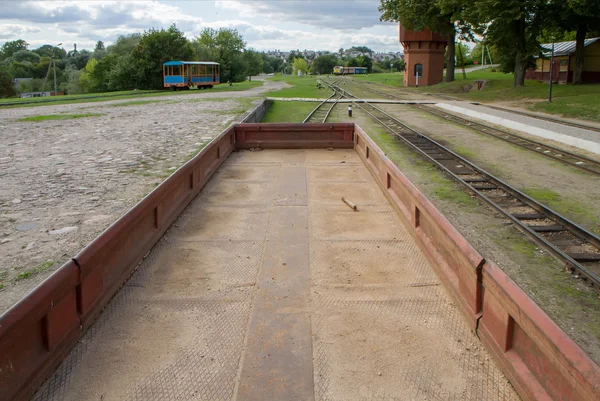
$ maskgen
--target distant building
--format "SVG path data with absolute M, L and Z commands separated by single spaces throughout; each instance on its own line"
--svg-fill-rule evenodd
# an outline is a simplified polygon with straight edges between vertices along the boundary
M 554 55 L 553 82 L 572 82 L 575 62 L 575 57 L 576 41 L 568 41 L 554 43 Z M 582 77 L 583 81 L 589 83 L 600 83 L 600 38 L 585 39 L 583 72 Z M 550 77 L 550 60 L 552 44 L 544 44 L 541 46 L 549 51 L 544 53 L 543 58 L 537 58 L 536 63 L 536 67 L 527 71 L 526 78 L 544 81 L 548 81 Z

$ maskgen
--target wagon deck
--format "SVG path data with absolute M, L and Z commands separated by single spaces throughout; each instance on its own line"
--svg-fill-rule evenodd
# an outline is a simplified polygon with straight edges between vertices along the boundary
M 421 399 L 518 400 L 512 388 L 470 332 L 469 328 L 424 257 L 354 150 L 324 150 L 283 150 L 245 151 L 232 154 L 111 303 L 100 318 L 38 394 L 37 399 L 92 400 L 294 400 Z M 342 195 L 358 205 L 356 213 L 340 200 Z
M 259 400 L 509 400 L 596 399 L 600 386 L 600 369 L 492 262 L 485 260 L 385 156 L 365 132 L 353 124 L 232 125 L 13 308 L 0 317 L 0 400 Z M 359 206 L 356 212 L 342 201 L 342 197 Z

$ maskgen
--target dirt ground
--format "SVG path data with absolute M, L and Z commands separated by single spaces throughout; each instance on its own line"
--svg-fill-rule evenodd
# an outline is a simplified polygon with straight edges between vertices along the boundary
M 251 108 L 261 94 L 286 87 L 286 83 L 266 81 L 263 86 L 240 92 L 211 93 L 207 91 L 191 94 L 63 105 L 5 109 L 0 111 L 0 314 L 6 310 L 100 233 L 226 127 Z M 17 121 L 23 117 L 64 114 L 98 113 L 103 115 L 73 119 L 38 121 Z
M 570 276 L 561 264 L 547 254 L 514 228 L 507 219 L 498 213 L 490 212 L 489 207 L 468 196 L 460 186 L 432 167 L 381 128 L 368 115 L 356 109 L 351 120 L 347 117 L 343 108 L 335 107 L 331 121 L 352 121 L 364 128 L 386 154 L 400 169 L 436 206 L 484 257 L 497 263 L 522 288 L 596 361 L 600 362 L 600 300 L 597 293 Z M 487 138 L 479 139 L 478 135 L 441 122 L 428 116 L 420 116 L 411 111 L 396 109 L 399 118 L 420 129 L 424 133 L 443 138 L 461 138 L 467 147 L 479 146 L 473 153 L 482 160 L 498 167 L 498 175 L 513 185 L 516 178 L 529 185 L 544 183 L 553 191 L 562 191 L 540 165 L 535 166 L 531 160 L 510 149 L 501 140 L 499 146 L 487 144 Z M 544 161 L 548 169 L 567 181 L 584 182 L 585 177 L 558 163 Z M 594 187 L 588 195 L 579 189 L 577 193 L 591 205 L 593 195 L 599 191 Z M 496 155 L 496 163 L 485 158 L 488 153 Z M 538 181 L 536 175 L 528 176 L 532 168 L 541 177 Z M 511 160 L 504 171 L 502 160 Z M 398 106 L 385 105 L 391 112 Z M 583 187 L 588 189 L 592 184 Z

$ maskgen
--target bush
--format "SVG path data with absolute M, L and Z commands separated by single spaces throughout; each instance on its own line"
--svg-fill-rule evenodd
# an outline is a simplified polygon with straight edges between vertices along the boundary
M 0 70 L 0 98 L 8 97 L 12 97 L 16 95 L 16 92 L 11 78 L 9 74 L 5 70 Z

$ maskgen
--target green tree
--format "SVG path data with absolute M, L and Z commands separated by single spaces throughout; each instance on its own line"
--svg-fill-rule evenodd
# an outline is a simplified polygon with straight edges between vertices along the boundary
M 405 67 L 405 61 L 402 59 L 397 59 L 391 64 L 393 65 L 393 69 L 398 72 L 404 71 Z
M 28 62 L 33 64 L 38 63 L 39 63 L 41 58 L 38 54 L 28 50 L 19 50 L 12 55 L 12 59 L 19 62 Z
M 12 97 L 16 95 L 16 92 L 13 83 L 12 79 L 8 72 L 0 69 L 0 98 Z
M 277 57 L 268 57 L 268 59 L 267 59 L 272 68 L 274 72 L 280 72 L 283 67 L 283 61 L 281 58 Z
M 302 58 L 294 58 L 292 63 L 293 67 L 293 75 L 297 75 L 297 71 L 301 71 L 304 76 L 307 73 L 308 69 L 308 64 L 306 60 Z
M 107 53 L 112 54 L 116 54 L 120 56 L 130 55 L 135 49 L 141 39 L 141 33 L 134 33 L 132 34 L 119 36 L 115 42 L 106 48 Z
M 67 68 L 65 71 L 65 79 L 61 85 L 61 90 L 68 94 L 80 94 L 85 93 L 85 89 L 81 82 L 81 77 L 84 72 L 83 70 L 79 70 L 72 68 Z
M 62 48 L 56 46 L 48 45 L 44 45 L 32 51 L 35 53 L 41 56 L 42 57 L 52 57 L 53 53 L 58 59 L 65 59 L 67 55 L 67 52 Z
M 492 63 L 497 63 L 500 58 L 499 56 L 498 49 L 492 45 L 488 45 L 483 42 L 477 42 L 471 51 L 471 58 L 473 62 L 478 61 L 480 64 L 482 61 L 482 52 L 485 44 L 485 58 L 486 64 L 490 64 L 490 56 Z
M 66 60 L 66 66 L 67 68 L 71 67 L 80 70 L 84 68 L 91 57 L 91 53 L 87 50 L 84 49 L 75 53 L 70 55 Z
M 548 12 L 548 0 L 480 0 L 472 4 L 476 8 L 475 18 L 484 28 L 482 32 L 487 42 L 495 45 L 500 52 L 500 58 L 501 70 L 505 72 L 514 72 L 514 87 L 524 86 L 525 70 L 534 64 L 533 56 L 540 53 L 539 35 L 545 25 Z
M 271 74 L 275 71 L 273 67 L 267 60 L 263 61 L 263 67 L 262 69 L 265 74 Z
M 573 84 L 579 84 L 583 83 L 583 72 L 585 40 L 587 35 L 592 32 L 600 34 L 600 3 L 596 0 L 552 0 L 550 8 L 550 28 L 547 32 L 544 32 L 546 37 L 544 41 L 548 43 L 552 41 L 576 40 L 575 61 L 573 72 Z
M 10 57 L 18 51 L 23 50 L 27 50 L 29 45 L 25 40 L 19 39 L 14 41 L 5 42 L 0 49 L 0 58 L 5 59 Z
M 311 66 L 311 72 L 314 73 L 327 74 L 331 74 L 335 66 L 339 64 L 339 60 L 335 55 L 331 54 L 326 54 L 328 55 L 323 55 L 316 57 Z
M 95 58 L 91 58 L 86 65 L 82 72 L 80 76 L 80 83 L 85 91 L 86 92 L 93 92 L 94 88 L 96 87 L 96 83 L 93 78 L 95 75 L 95 70 L 98 64 L 98 62 Z
M 251 82 L 251 77 L 257 75 L 261 73 L 263 69 L 263 59 L 262 54 L 258 52 L 251 49 L 246 49 L 243 54 L 244 54 L 244 60 L 246 67 L 246 74 Z
M 126 54 L 118 58 L 107 74 L 107 85 L 109 90 L 119 91 L 135 89 L 136 85 L 136 62 L 134 56 L 131 54 Z
M 22 81 L 19 86 L 18 90 L 20 93 L 25 92 L 34 92 L 41 91 L 45 88 L 43 88 L 44 80 L 42 79 L 36 78 L 38 79 L 34 79 L 26 81 Z
M 194 48 L 197 54 L 210 55 L 213 60 L 205 60 L 219 62 L 221 65 L 221 82 L 244 80 L 245 75 L 244 58 L 241 56 L 246 44 L 242 37 L 236 29 L 226 28 L 221 28 L 217 30 L 212 28 L 205 28 L 196 39 Z
M 134 56 L 136 60 L 137 82 L 136 86 L 140 89 L 158 89 L 163 87 L 162 72 L 162 66 L 164 62 L 171 60 L 189 60 L 192 56 L 193 52 L 190 44 L 182 32 L 173 25 L 166 30 L 162 29 L 158 30 L 152 29 L 144 32 L 134 52 Z
M 368 73 L 372 72 L 373 63 L 371 58 L 369 56 L 361 55 L 356 58 L 358 68 L 359 67 L 363 67 L 367 68 Z

